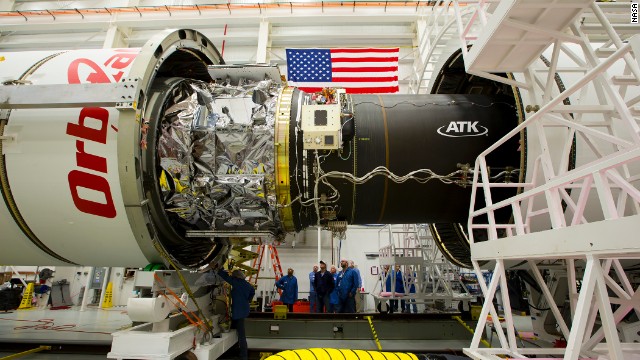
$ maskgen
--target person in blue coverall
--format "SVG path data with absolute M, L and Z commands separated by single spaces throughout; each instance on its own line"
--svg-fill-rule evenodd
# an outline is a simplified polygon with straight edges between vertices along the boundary
M 382 286 L 384 287 L 383 291 L 391 293 L 393 289 L 392 286 L 391 279 L 395 279 L 395 272 L 394 270 L 390 270 L 390 265 L 385 265 L 383 275 L 383 279 L 385 279 L 385 284 Z M 388 309 L 389 313 L 393 313 L 394 311 L 394 305 L 397 309 L 397 300 L 390 300 L 390 305 Z
M 310 287 L 309 301 L 310 303 L 310 312 L 312 313 L 317 312 L 316 309 L 316 305 L 317 293 L 315 287 L 315 275 L 318 271 L 318 267 L 319 266 L 315 265 L 313 267 L 313 271 L 309 273 Z
M 342 260 L 341 263 L 342 270 L 338 275 L 338 279 L 336 285 L 338 292 L 339 302 L 337 312 L 340 313 L 355 313 L 355 297 L 357 293 L 359 281 L 356 277 L 356 272 L 349 268 L 347 260 Z
M 416 286 L 415 288 L 417 273 L 410 268 L 409 269 L 409 273 L 406 274 L 407 279 L 407 283 L 409 286 L 409 294 L 415 294 L 416 292 Z M 411 311 L 410 307 L 413 307 L 413 313 L 417 313 L 417 307 L 416 300 L 414 299 L 409 299 L 406 301 L 406 305 L 403 309 L 403 313 L 411 313 Z
M 359 312 L 361 299 L 360 297 L 360 293 L 362 286 L 363 288 L 362 277 L 360 271 L 355 265 L 354 261 L 350 259 L 349 264 L 349 268 L 353 270 L 356 274 L 356 279 L 358 280 L 357 291 L 355 298 L 356 313 L 357 312 Z
M 280 299 L 288 308 L 289 312 L 293 312 L 293 305 L 298 298 L 298 285 L 297 278 L 293 275 L 294 273 L 293 268 L 288 268 L 287 275 L 283 277 L 276 282 L 276 287 L 282 290 L 282 295 L 281 293 Z
M 233 271 L 231 276 L 225 271 L 221 269 L 217 273 L 223 280 L 232 286 L 231 295 L 232 304 L 231 309 L 232 328 L 237 330 L 238 342 L 240 350 L 240 358 L 243 360 L 248 360 L 248 349 L 246 337 L 244 319 L 249 316 L 250 308 L 250 303 L 255 294 L 255 289 L 250 283 L 245 280 L 245 275 L 241 270 L 237 269 Z
M 400 293 L 404 294 L 405 291 L 402 273 L 399 265 L 395 265 L 395 270 L 391 270 L 390 275 L 386 277 L 386 291 L 390 292 L 392 291 L 391 282 L 393 278 L 395 283 L 395 288 L 393 289 L 394 293 Z M 398 312 L 398 300 L 390 300 L 390 305 L 389 313 Z M 401 308 L 403 311 L 406 305 L 406 300 L 401 300 Z
M 336 313 L 339 302 L 338 289 L 335 285 L 336 284 L 338 279 L 338 275 L 336 267 L 332 264 L 330 271 L 330 272 L 333 277 L 334 282 L 334 286 L 333 290 L 330 294 L 330 298 L 328 311 L 330 313 Z

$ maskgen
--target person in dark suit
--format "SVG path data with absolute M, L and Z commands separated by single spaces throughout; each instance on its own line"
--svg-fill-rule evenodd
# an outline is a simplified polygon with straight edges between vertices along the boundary
M 232 286 L 231 294 L 232 304 L 231 319 L 232 317 L 232 328 L 237 330 L 238 342 L 240 349 L 240 358 L 243 360 L 248 360 L 248 348 L 246 338 L 244 319 L 249 316 L 250 308 L 250 303 L 255 294 L 255 289 L 250 283 L 245 280 L 245 274 L 239 269 L 234 270 L 230 276 L 224 269 L 220 269 L 218 275 L 226 282 Z
M 316 303 L 317 311 L 318 313 L 329 312 L 330 306 L 330 296 L 335 286 L 333 275 L 327 270 L 326 262 L 320 261 L 320 270 L 315 274 L 315 278 L 314 282 L 316 293 L 317 300 Z

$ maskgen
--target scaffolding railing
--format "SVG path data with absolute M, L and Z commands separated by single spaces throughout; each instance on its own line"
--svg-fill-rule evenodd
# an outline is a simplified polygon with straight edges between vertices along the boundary
M 525 102 L 531 104 L 528 118 L 481 154 L 475 162 L 468 229 L 474 269 L 480 278 L 482 262 L 494 261 L 493 276 L 489 284 L 479 282 L 486 299 L 472 343 L 464 352 L 473 359 L 494 359 L 498 356 L 525 358 L 530 355 L 561 355 L 566 359 L 604 356 L 620 360 L 626 355 L 640 352 L 640 346 L 630 341 L 621 341 L 617 329 L 628 312 L 640 310 L 637 292 L 621 259 L 640 259 L 640 245 L 635 239 L 640 227 L 640 128 L 639 124 L 640 84 L 640 26 L 633 33 L 627 23 L 614 26 L 611 21 L 624 13 L 620 6 L 583 1 L 572 5 L 584 10 L 564 31 L 550 31 L 536 22 L 520 27 L 531 33 L 553 37 L 550 59 L 542 67 L 537 60 L 515 75 Z M 508 265 L 511 260 L 526 265 L 557 324 L 560 334 L 567 342 L 566 348 L 524 348 L 518 345 L 506 282 Z M 532 171 L 520 182 L 494 181 L 487 159 L 497 148 L 526 131 Z M 550 261 L 564 265 L 567 273 L 570 315 L 567 321 L 542 273 L 542 264 Z M 498 336 L 499 347 L 491 349 L 480 348 L 481 334 L 491 322 Z M 499 297 L 504 307 L 504 324 L 498 321 L 498 312 L 492 302 Z M 506 16 L 488 20 L 493 30 L 512 20 Z M 505 188 L 520 190 L 511 197 L 495 200 Z M 515 9 L 533 4 L 516 0 L 507 2 Z M 548 12 L 561 5 L 555 1 L 543 1 Z M 559 78 L 570 83 L 566 86 L 557 84 Z M 507 212 L 512 216 L 496 215 L 499 211 Z M 500 63 L 509 63 L 509 53 Z

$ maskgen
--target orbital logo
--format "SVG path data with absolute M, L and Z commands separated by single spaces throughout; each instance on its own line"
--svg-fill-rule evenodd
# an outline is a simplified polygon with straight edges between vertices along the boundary
M 106 108 L 94 107 L 86 107 L 81 109 L 77 118 L 67 123 L 66 134 L 75 138 L 76 148 L 76 168 L 68 173 L 69 188 L 73 202 L 77 209 L 84 213 L 107 218 L 114 218 L 117 214 L 109 182 L 106 177 L 108 173 L 107 158 L 99 153 L 90 153 L 87 144 L 98 145 L 107 145 L 108 129 L 118 130 L 112 124 L 109 128 L 109 112 Z M 124 74 L 123 70 L 131 65 L 137 54 L 116 50 L 117 53 L 104 62 L 104 68 L 90 59 L 84 58 L 79 58 L 70 63 L 67 74 L 69 84 L 92 83 L 111 83 L 120 81 Z
M 486 135 L 488 134 L 488 129 L 482 125 L 478 125 L 478 121 L 451 121 L 447 126 L 443 126 L 437 129 L 438 134 L 448 137 L 470 137 Z

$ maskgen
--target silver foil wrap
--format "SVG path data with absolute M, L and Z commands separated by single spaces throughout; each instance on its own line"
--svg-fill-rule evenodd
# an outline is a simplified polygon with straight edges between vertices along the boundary
M 157 151 L 162 172 L 159 177 L 166 211 L 178 215 L 181 221 L 203 230 L 203 223 L 210 229 L 232 230 L 237 229 L 266 230 L 275 233 L 280 229 L 275 200 L 274 175 L 274 133 L 276 98 L 278 88 L 270 79 L 259 82 L 247 82 L 234 86 L 193 82 L 190 87 L 183 87 L 183 94 L 173 95 L 177 101 L 165 109 Z

